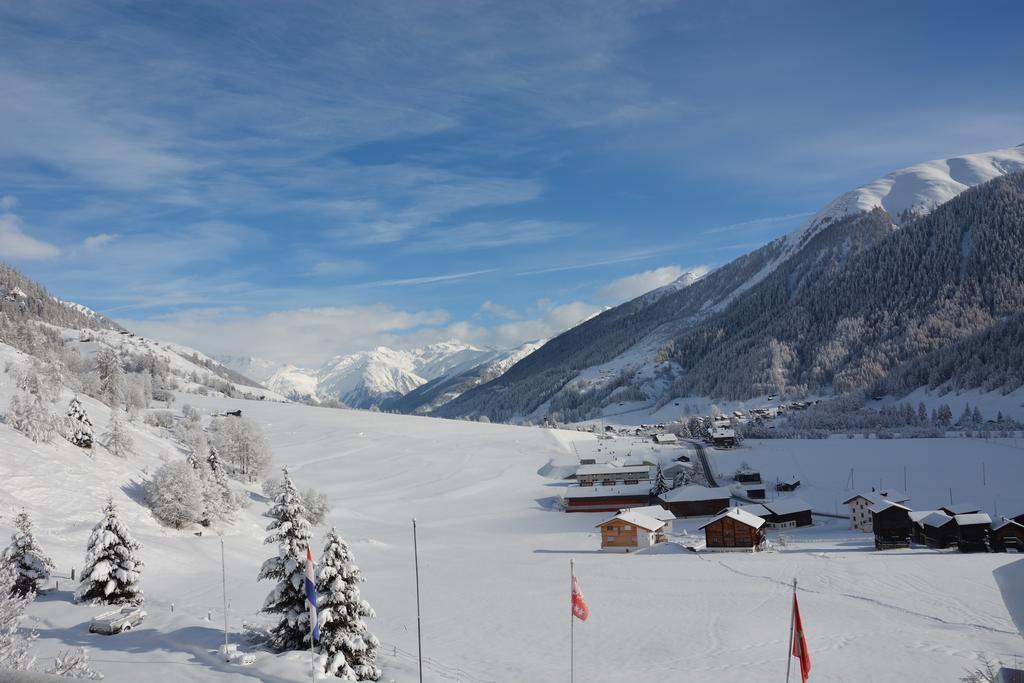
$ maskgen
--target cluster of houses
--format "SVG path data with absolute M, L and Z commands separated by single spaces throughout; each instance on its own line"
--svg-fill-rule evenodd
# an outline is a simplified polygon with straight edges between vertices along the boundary
M 876 549 L 906 548 L 914 544 L 935 548 L 956 548 L 961 552 L 1001 552 L 1011 549 L 1024 552 L 1024 514 L 1002 519 L 994 524 L 990 516 L 976 506 L 968 504 L 952 504 L 933 510 L 913 510 L 907 505 L 910 497 L 894 489 L 872 490 L 843 501 L 850 508 L 850 528 L 874 534 Z

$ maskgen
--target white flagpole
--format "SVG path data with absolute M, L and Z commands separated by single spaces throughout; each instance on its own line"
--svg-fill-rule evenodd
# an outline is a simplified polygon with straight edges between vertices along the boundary
M 570 611 L 570 683 L 574 683 L 574 623 L 575 619 L 573 602 L 575 590 L 574 565 L 574 560 L 570 558 L 571 588 Z
M 796 578 L 793 579 L 793 601 L 791 601 L 791 621 L 789 633 L 789 644 L 787 652 L 787 667 L 786 682 L 789 683 L 792 659 L 795 619 L 795 601 L 797 582 Z
M 222 588 L 223 600 L 224 622 L 224 655 L 226 662 L 229 656 L 228 649 L 228 617 L 226 591 L 226 573 L 225 554 L 223 533 L 221 533 L 220 541 L 222 560 Z
M 314 633 L 315 625 L 312 618 L 313 615 L 311 611 L 310 616 L 310 637 L 311 669 L 312 680 L 315 683 L 316 679 L 316 668 L 314 642 Z

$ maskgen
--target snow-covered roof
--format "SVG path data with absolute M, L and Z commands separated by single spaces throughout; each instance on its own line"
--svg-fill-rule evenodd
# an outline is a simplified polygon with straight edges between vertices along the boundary
M 1003 528 L 1011 525 L 1019 528 L 1024 530 L 1024 525 L 1021 524 L 1012 519 L 1004 519 L 997 524 L 993 526 L 993 531 L 997 531 Z
M 631 509 L 625 510 L 595 526 L 600 526 L 614 520 L 620 520 L 651 531 L 655 531 L 665 526 L 665 522 L 635 511 Z
M 732 427 L 724 427 L 714 426 L 711 431 L 711 437 L 735 437 L 735 432 Z
M 953 518 L 959 526 L 965 526 L 983 524 L 991 524 L 991 517 L 986 513 L 972 513 L 968 514 L 957 514 Z
M 706 523 L 697 528 L 702 529 L 722 519 L 729 517 L 734 519 L 748 526 L 758 529 L 766 523 L 765 519 L 744 510 L 738 507 L 733 507 L 725 511 L 714 517 Z
M 891 500 L 882 499 L 880 502 L 876 503 L 868 508 L 869 511 L 876 514 L 894 507 L 910 512 L 909 508 Z
M 677 443 L 678 440 L 675 434 L 671 433 L 660 433 L 653 436 L 655 441 L 656 442 L 661 444 L 668 443 Z
M 958 504 L 944 505 L 940 508 L 954 515 L 976 513 L 980 511 L 981 507 L 970 503 L 956 503 Z
M 747 505 L 739 506 L 740 509 L 756 516 L 766 516 L 774 513 L 764 505 L 760 504 L 749 504 Z
M 662 501 L 669 502 L 692 502 L 713 500 L 728 499 L 731 497 L 730 489 L 726 487 L 718 487 L 712 488 L 696 485 L 692 485 L 674 489 L 660 495 L 659 497 Z
M 782 515 L 805 511 L 812 510 L 812 506 L 804 500 L 799 498 L 783 498 L 763 504 L 771 512 L 777 515 Z
M 935 528 L 941 527 L 947 524 L 953 520 L 953 518 L 940 511 L 932 511 L 919 520 L 919 523 L 923 526 L 929 526 Z
M 894 489 L 884 489 L 878 491 L 862 492 L 844 501 L 844 504 L 848 504 L 858 498 L 863 498 L 873 504 L 886 500 L 898 503 L 902 503 L 909 500 L 909 496 L 901 491 Z
M 576 476 L 598 476 L 606 474 L 614 475 L 617 478 L 631 474 L 639 474 L 650 475 L 650 465 L 637 465 L 617 466 L 607 463 L 604 464 L 589 464 L 579 466 L 576 471 Z
M 658 520 L 668 522 L 676 519 L 675 515 L 670 511 L 659 505 L 650 505 L 646 506 L 639 506 L 630 508 L 621 511 L 631 511 L 639 513 Z
M 645 483 L 613 486 L 569 486 L 563 496 L 563 498 L 591 498 L 621 496 L 632 496 L 645 495 L 649 493 L 651 486 L 649 482 Z

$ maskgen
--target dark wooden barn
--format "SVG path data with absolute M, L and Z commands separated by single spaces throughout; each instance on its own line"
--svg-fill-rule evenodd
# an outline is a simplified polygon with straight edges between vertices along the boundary
M 781 481 L 776 484 L 776 491 L 781 492 L 791 492 L 796 490 L 801 484 L 800 479 L 792 478 L 785 481 Z
M 725 487 L 710 488 L 696 485 L 692 485 L 673 489 L 659 496 L 661 506 L 671 511 L 677 518 L 715 515 L 729 506 L 731 491 Z
M 917 523 L 921 529 L 919 542 L 933 548 L 946 548 L 956 545 L 958 538 L 958 529 L 952 517 L 941 511 L 933 511 L 924 517 Z
M 1016 550 L 1019 552 L 1024 552 L 1024 525 L 1011 519 L 1004 519 L 998 524 L 992 527 L 989 534 L 991 550 L 995 552 L 1004 552 L 1008 550 Z
M 872 518 L 872 528 L 875 538 L 875 547 L 879 550 L 910 547 L 913 530 L 913 524 L 909 515 L 910 509 L 900 504 L 889 501 L 883 501 L 868 508 Z
M 953 519 L 958 531 L 957 547 L 960 552 L 988 552 L 989 533 L 991 526 L 991 518 L 985 513 L 973 513 L 971 514 L 957 514 Z
M 730 508 L 703 525 L 699 528 L 704 530 L 706 535 L 706 546 L 708 550 L 755 550 L 759 548 L 765 539 L 762 529 L 766 522 L 762 518 L 744 511 L 739 508 Z
M 649 483 L 614 486 L 570 486 L 563 496 L 566 512 L 616 512 L 622 509 L 646 506 L 650 504 L 651 500 Z

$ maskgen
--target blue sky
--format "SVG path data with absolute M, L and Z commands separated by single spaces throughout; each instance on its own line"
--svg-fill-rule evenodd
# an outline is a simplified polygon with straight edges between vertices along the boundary
M 187 343 L 216 354 L 245 353 L 308 365 L 377 344 L 412 345 L 450 338 L 503 346 L 547 335 L 686 272 L 718 266 L 796 227 L 833 196 L 882 174 L 919 161 L 1024 143 L 1024 98 L 1019 47 L 1024 8 L 1019 2 L 954 3 L 650 2 L 457 2 L 190 3 L 64 2 L 0 4 L 0 257 L 41 280 L 59 296 L 84 303 L 153 336 Z

